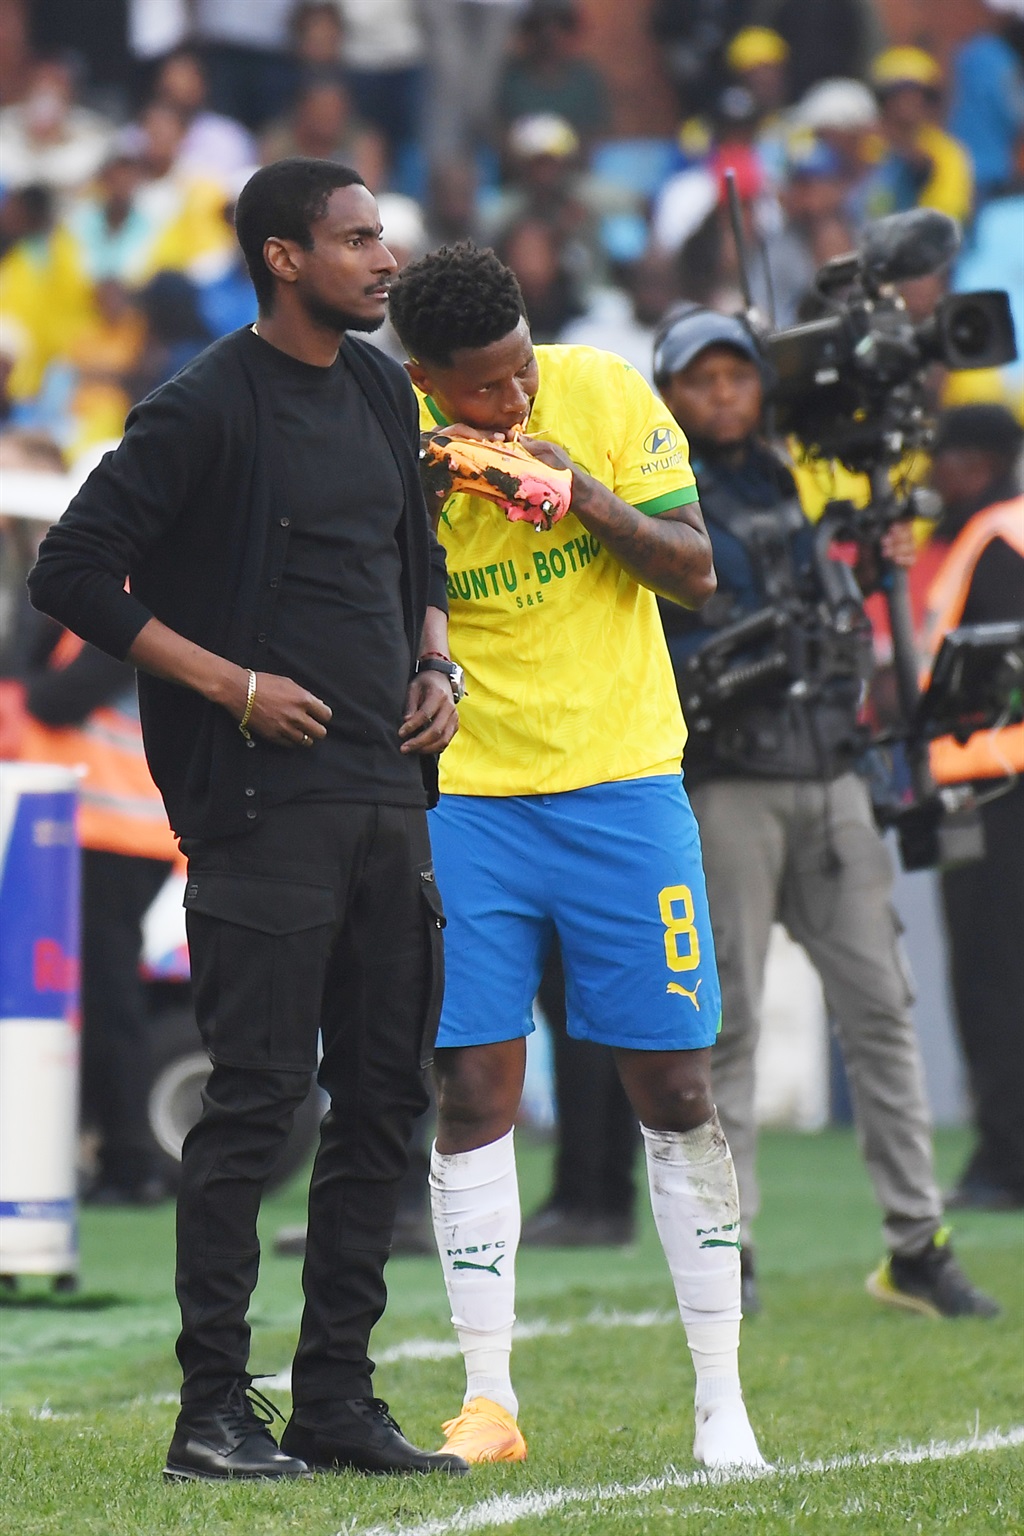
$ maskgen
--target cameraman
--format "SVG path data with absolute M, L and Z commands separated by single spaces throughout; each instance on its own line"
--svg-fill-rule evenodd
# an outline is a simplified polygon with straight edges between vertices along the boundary
M 919 1052 L 910 1015 L 912 996 L 890 903 L 891 868 L 854 762 L 864 746 L 857 719 L 861 686 L 855 668 L 840 666 L 794 688 L 790 679 L 765 683 L 737 700 L 704 735 L 691 729 L 686 755 L 687 782 L 702 838 L 723 997 L 723 1026 L 712 1059 L 715 1098 L 737 1168 L 743 1225 L 746 1310 L 758 1306 L 749 1233 L 760 1203 L 755 1171 L 754 1062 L 765 961 L 771 926 L 778 919 L 807 951 L 821 976 L 849 1078 L 859 1139 L 884 1220 L 888 1256 L 866 1283 L 879 1301 L 936 1317 L 997 1315 L 997 1304 L 970 1285 L 948 1245 L 933 1168 L 930 1125 Z M 653 377 L 689 442 L 718 577 L 718 593 L 699 615 L 665 603 L 661 610 L 678 682 L 687 659 L 721 627 L 774 604 L 820 608 L 826 594 L 813 562 L 813 529 L 800 508 L 792 475 L 760 434 L 764 387 L 757 350 L 741 321 L 693 306 L 666 320 L 656 341 Z M 881 553 L 905 565 L 913 560 L 910 530 L 897 524 L 887 535 Z M 877 564 L 877 551 L 861 551 L 861 571 Z M 757 646 L 739 659 L 757 660 Z

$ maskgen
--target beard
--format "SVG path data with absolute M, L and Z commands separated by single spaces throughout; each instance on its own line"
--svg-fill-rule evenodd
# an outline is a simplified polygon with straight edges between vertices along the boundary
M 303 294 L 303 304 L 309 317 L 317 324 L 340 333 L 350 331 L 369 333 L 377 331 L 383 324 L 386 317 L 386 312 L 378 317 L 369 317 L 356 315 L 328 303 L 314 294 Z

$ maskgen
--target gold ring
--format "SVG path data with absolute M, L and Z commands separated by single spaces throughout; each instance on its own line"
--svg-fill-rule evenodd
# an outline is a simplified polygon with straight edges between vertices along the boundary
M 308 745 L 312 745 L 313 739 L 308 733 L 304 733 L 302 738 L 303 744 Z

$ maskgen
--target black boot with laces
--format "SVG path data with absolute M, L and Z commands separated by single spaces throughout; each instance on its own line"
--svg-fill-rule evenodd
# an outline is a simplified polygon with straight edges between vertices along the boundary
M 284 1420 L 279 1410 L 258 1390 L 239 1379 L 221 1398 L 182 1405 L 163 1472 L 166 1481 L 279 1478 L 309 1477 L 310 1473 L 304 1461 L 281 1451 L 268 1430 L 275 1417 Z
M 435 1473 L 460 1476 L 469 1470 L 467 1462 L 451 1452 L 422 1450 L 409 1442 L 390 1413 L 387 1402 L 368 1396 L 330 1404 L 329 1422 L 314 1428 L 292 1418 L 282 1436 L 282 1447 L 317 1471 L 332 1472 L 351 1470 L 378 1474 Z

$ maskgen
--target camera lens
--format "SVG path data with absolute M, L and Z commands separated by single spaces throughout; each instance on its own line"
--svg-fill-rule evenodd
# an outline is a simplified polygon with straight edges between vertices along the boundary
M 982 306 L 964 301 L 957 308 L 951 319 L 949 327 L 949 339 L 959 356 L 966 359 L 982 356 L 987 351 L 992 339 L 991 318 Z

